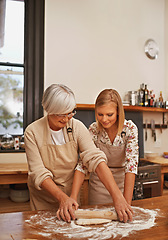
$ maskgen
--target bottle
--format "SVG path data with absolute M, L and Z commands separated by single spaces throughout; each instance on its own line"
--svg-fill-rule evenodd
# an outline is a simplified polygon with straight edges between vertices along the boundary
M 156 102 L 155 95 L 153 92 L 152 98 L 153 102 L 152 100 L 153 108 L 155 105 L 155 100 Z
M 159 102 L 159 107 L 161 107 L 162 108 L 164 104 L 163 105 L 163 100 L 162 91 L 160 91 Z
M 148 105 L 149 107 L 153 107 L 154 105 L 154 101 L 153 90 L 150 90 L 148 96 Z
M 152 95 L 152 91 L 149 91 L 148 98 L 148 106 L 151 107 L 151 101 Z
M 138 91 L 138 104 L 139 106 L 143 106 L 143 94 L 144 88 L 144 84 L 143 82 L 140 86 L 140 89 Z
M 147 84 L 145 84 L 145 87 L 143 91 L 143 106 L 147 107 L 148 105 L 148 93 Z

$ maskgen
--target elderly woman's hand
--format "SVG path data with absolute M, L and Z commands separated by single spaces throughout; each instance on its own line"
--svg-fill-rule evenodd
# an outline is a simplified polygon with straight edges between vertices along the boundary
M 71 222 L 71 219 L 75 220 L 75 216 L 74 211 L 79 208 L 77 207 L 79 206 L 77 202 L 72 198 L 67 196 L 68 195 L 63 195 L 65 196 L 61 199 L 58 211 L 57 212 L 57 217 L 60 221 L 61 219 L 67 222 Z

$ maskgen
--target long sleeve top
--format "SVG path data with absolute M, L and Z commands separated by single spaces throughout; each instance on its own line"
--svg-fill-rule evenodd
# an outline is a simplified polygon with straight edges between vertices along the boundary
M 103 129 L 101 133 L 100 132 L 99 130 L 96 122 L 92 123 L 89 128 L 89 131 L 91 135 L 94 142 L 98 141 L 98 135 L 100 134 L 101 135 L 100 140 L 102 142 L 107 145 L 121 146 L 121 145 L 125 144 L 125 173 L 129 172 L 137 174 L 138 168 L 139 153 L 138 138 L 138 131 L 137 126 L 130 120 L 126 120 L 125 118 L 123 129 L 121 135 L 116 135 L 116 136 L 113 143 L 111 143 L 111 142 L 106 131 Z M 76 168 L 76 170 L 83 172 L 85 174 L 87 174 L 87 169 L 83 166 L 82 162 L 79 162 Z
M 125 171 L 126 173 L 129 172 L 137 174 L 137 172 L 139 156 L 138 135 L 138 131 L 137 126 L 130 120 L 126 120 L 125 118 L 123 129 L 121 134 L 116 136 L 112 144 L 111 142 L 106 131 L 103 129 L 101 133 L 99 133 L 98 127 L 96 122 L 92 123 L 89 128 L 90 133 L 94 142 L 98 140 L 98 134 L 100 134 L 101 134 L 100 141 L 107 145 L 119 146 L 125 144 Z
M 53 144 L 51 137 L 51 132 L 48 123 L 47 115 L 29 125 L 26 129 L 24 134 L 25 138 L 25 147 L 29 170 L 29 175 L 33 181 L 36 188 L 40 190 L 40 186 L 43 181 L 48 177 L 53 178 L 52 169 L 45 168 L 44 159 L 40 151 L 44 144 Z M 78 147 L 78 153 L 83 165 L 90 171 L 88 172 L 94 172 L 99 163 L 103 161 L 107 162 L 105 154 L 96 147 L 92 139 L 88 130 L 82 122 L 76 119 L 72 118 L 69 123 L 72 128 L 72 132 L 74 140 Z M 63 131 L 65 142 L 69 141 L 68 135 L 66 126 L 65 128 L 64 126 Z M 45 143 L 44 140 L 45 135 L 46 136 Z

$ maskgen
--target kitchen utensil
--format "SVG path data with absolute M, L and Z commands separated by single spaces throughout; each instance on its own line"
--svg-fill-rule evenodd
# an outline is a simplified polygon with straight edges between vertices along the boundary
M 153 159 L 159 157 L 159 154 L 158 153 L 150 152 L 145 152 L 144 154 L 146 158 L 151 159 Z
M 101 210 L 97 210 L 93 211 L 94 210 L 87 210 L 79 209 L 75 211 L 75 215 L 77 219 L 87 219 L 98 218 L 103 219 L 118 220 L 117 213 L 114 211 Z
M 152 138 L 154 135 L 154 128 L 153 123 L 154 125 L 153 120 L 151 120 L 151 126 L 152 134 Z
M 147 141 L 147 120 L 145 120 L 145 141 Z
M 156 141 L 156 136 L 155 125 L 155 121 L 153 119 L 153 128 L 154 134 L 153 132 L 154 136 L 154 141 Z
M 155 126 L 155 121 L 153 120 L 151 120 L 151 127 L 152 133 L 152 137 L 154 137 L 154 141 L 156 141 L 156 137 Z
M 162 134 L 162 124 L 160 124 L 160 131 Z

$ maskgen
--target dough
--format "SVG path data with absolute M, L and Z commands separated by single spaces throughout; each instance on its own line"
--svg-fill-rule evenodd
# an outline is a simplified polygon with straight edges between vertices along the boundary
M 88 225 L 93 225 L 107 223 L 111 222 L 113 220 L 107 219 L 94 218 L 92 219 L 78 219 L 74 222 L 78 225 L 83 225 L 81 226 Z

